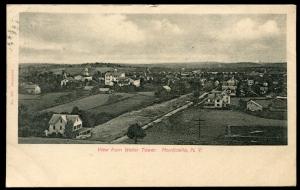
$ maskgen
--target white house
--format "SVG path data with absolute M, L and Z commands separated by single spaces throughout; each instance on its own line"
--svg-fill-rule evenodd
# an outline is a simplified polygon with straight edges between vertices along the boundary
M 130 81 L 132 85 L 137 86 L 135 87 L 140 87 L 140 79 L 135 80 L 131 79 Z
M 23 87 L 27 93 L 32 94 L 40 94 L 41 93 L 41 89 L 38 85 L 34 84 L 30 85 L 24 85 L 24 87 Z
M 263 106 L 253 100 L 249 100 L 247 103 L 247 110 L 254 111 L 262 111 L 263 110 Z
M 170 90 L 172 89 L 168 86 L 166 85 L 162 87 L 164 88 L 162 89 L 164 89 L 168 92 L 172 91 Z
M 247 110 L 254 111 L 263 111 L 265 109 L 269 109 L 270 106 L 272 102 L 272 99 L 271 99 L 265 98 L 267 99 L 250 99 L 247 103 Z
M 114 84 L 115 81 L 116 83 L 120 80 L 125 78 L 125 73 L 123 72 L 119 72 L 115 71 L 113 72 L 109 72 L 105 73 L 105 85 L 111 86 L 115 85 Z
M 48 131 L 44 132 L 47 134 L 45 135 L 50 135 L 54 133 L 57 134 L 61 134 L 61 135 L 65 136 L 65 131 L 68 123 L 72 124 L 68 127 L 72 127 L 72 131 L 74 134 L 76 138 L 81 138 L 83 134 L 86 136 L 88 136 L 91 130 L 90 128 L 83 128 L 82 123 L 82 121 L 79 115 L 61 114 L 53 114 L 49 122 L 49 126 Z
M 216 91 L 211 91 L 208 95 L 206 101 L 204 103 L 204 107 L 207 108 L 223 108 L 230 104 L 230 96 L 225 93 L 226 92 Z

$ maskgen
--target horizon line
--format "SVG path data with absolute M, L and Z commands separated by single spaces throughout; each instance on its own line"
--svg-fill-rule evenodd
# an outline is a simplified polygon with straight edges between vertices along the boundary
M 19 64 L 67 64 L 71 65 L 78 64 L 94 64 L 98 63 L 107 64 L 130 64 L 134 65 L 153 64 L 187 64 L 192 63 L 196 64 L 196 63 L 200 64 L 207 63 L 219 63 L 223 64 L 242 63 L 248 63 L 263 64 L 282 63 L 287 63 L 287 61 L 271 61 L 267 62 L 263 61 L 257 62 L 259 61 L 236 61 L 230 62 L 212 61 L 197 61 L 179 62 L 147 62 L 143 63 L 123 62 L 100 62 L 96 61 L 94 62 L 83 62 L 79 63 L 73 62 L 74 63 L 60 62 L 19 62 Z

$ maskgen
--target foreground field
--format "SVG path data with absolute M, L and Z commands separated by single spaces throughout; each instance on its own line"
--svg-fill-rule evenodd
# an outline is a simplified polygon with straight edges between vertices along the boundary
M 21 144 L 104 144 L 104 143 L 100 141 L 96 141 L 80 140 L 70 139 L 56 138 L 52 138 L 34 137 L 19 137 L 18 139 L 18 143 Z
M 93 134 L 91 139 L 109 142 L 119 137 L 124 136 L 127 130 L 130 125 L 139 122 L 142 126 L 161 116 L 173 110 L 186 104 L 190 99 L 189 95 L 183 95 L 181 97 L 157 104 L 135 111 L 128 112 L 117 117 L 103 124 L 95 126 L 93 129 Z
M 71 112 L 74 106 L 77 106 L 79 109 L 84 110 L 88 110 L 104 105 L 115 102 L 116 101 L 128 98 L 134 96 L 134 94 L 122 93 L 117 93 L 115 94 L 99 94 L 90 96 L 83 98 L 64 104 L 63 104 L 53 107 L 43 110 L 44 111 L 52 111 L 57 113 L 66 112 Z M 112 98 L 113 100 L 113 101 L 111 100 Z
M 254 116 L 240 112 L 236 111 L 226 110 L 217 110 L 201 109 L 196 107 L 192 107 L 171 117 L 167 120 L 165 120 L 158 124 L 146 130 L 147 136 L 143 139 L 139 140 L 139 144 L 208 144 L 223 144 L 218 139 L 225 136 L 226 132 L 226 126 L 231 125 L 245 126 L 249 126 L 249 127 L 258 125 L 261 126 L 273 127 L 280 126 L 286 127 L 288 122 L 281 120 L 267 119 Z M 200 132 L 201 136 L 199 140 L 199 129 L 197 120 L 200 118 L 202 120 L 200 124 L 201 128 Z M 129 139 L 123 142 L 125 144 L 130 144 L 134 142 Z
M 71 92 L 56 92 L 52 93 L 48 93 L 40 95 L 35 95 L 19 94 L 19 105 L 23 104 L 24 105 L 30 110 L 28 111 L 39 111 L 53 106 L 58 104 L 57 103 L 56 100 L 62 96 L 66 95 Z

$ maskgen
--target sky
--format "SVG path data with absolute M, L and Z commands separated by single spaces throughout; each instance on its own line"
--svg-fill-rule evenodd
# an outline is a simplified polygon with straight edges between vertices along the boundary
M 24 12 L 20 14 L 19 39 L 19 63 L 77 63 L 98 62 L 131 63 L 188 62 L 205 62 L 209 61 L 226 62 L 243 62 L 247 61 L 254 62 L 286 62 L 286 16 L 278 14 L 73 14 L 51 13 L 36 13 Z

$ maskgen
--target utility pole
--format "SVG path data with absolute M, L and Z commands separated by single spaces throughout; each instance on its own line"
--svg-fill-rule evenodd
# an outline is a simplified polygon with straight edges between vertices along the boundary
M 195 121 L 198 122 L 198 128 L 199 140 L 201 136 L 201 123 L 199 122 L 204 121 L 206 120 L 201 120 L 200 118 L 197 120 Z

